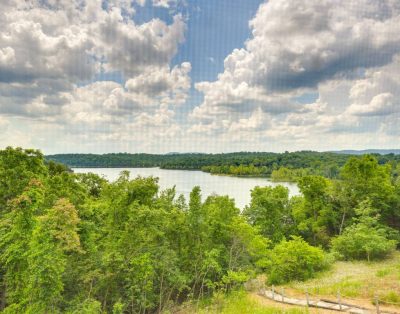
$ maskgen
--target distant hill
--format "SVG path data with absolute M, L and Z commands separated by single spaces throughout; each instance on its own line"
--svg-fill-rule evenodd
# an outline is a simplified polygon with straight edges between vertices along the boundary
M 379 154 L 384 155 L 391 154 L 400 155 L 400 149 L 368 149 L 364 150 L 349 150 L 331 151 L 334 153 L 350 155 L 354 155 L 373 154 Z

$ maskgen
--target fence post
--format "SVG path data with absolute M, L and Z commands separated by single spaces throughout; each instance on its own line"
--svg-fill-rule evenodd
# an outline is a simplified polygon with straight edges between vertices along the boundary
M 342 310 L 341 297 L 340 292 L 338 289 L 337 295 L 340 312 Z
M 377 294 L 375 296 L 376 312 L 377 314 L 381 314 L 380 313 L 379 298 Z
M 272 287 L 272 299 L 275 300 L 275 288 L 273 284 Z
M 282 302 L 284 302 L 284 289 L 282 286 L 281 290 Z
M 307 307 L 309 307 L 309 296 L 308 289 L 306 289 L 306 295 Z

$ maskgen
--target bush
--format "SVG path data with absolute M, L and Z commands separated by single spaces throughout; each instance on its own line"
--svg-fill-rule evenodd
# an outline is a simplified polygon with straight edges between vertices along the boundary
M 284 240 L 273 248 L 271 252 L 270 261 L 267 271 L 268 275 L 268 282 L 271 284 L 282 284 L 294 280 L 298 280 L 302 281 L 314 277 L 317 272 L 328 268 L 329 263 L 323 250 L 319 248 L 311 246 L 300 237 L 292 237 L 292 240 L 288 241 Z
M 76 314 L 98 314 L 102 313 L 101 307 L 101 303 L 99 301 L 92 299 L 88 299 L 75 306 L 75 309 L 74 309 L 65 313 Z
M 332 240 L 332 250 L 338 254 L 339 258 L 346 260 L 355 260 L 366 259 L 369 261 L 375 259 L 380 259 L 385 257 L 396 249 L 397 240 L 388 240 L 384 229 L 375 229 L 362 224 L 357 224 L 349 227 L 345 230 L 343 234 L 337 237 Z
M 368 200 L 361 203 L 359 207 L 355 209 L 359 217 L 355 219 L 356 223 L 346 228 L 342 235 L 337 237 L 332 240 L 332 249 L 341 259 L 350 260 L 355 260 L 366 259 L 369 261 L 375 259 L 380 259 L 385 257 L 391 253 L 396 249 L 398 232 L 388 227 L 384 226 L 379 223 L 379 216 L 374 208 L 371 207 L 371 202 Z

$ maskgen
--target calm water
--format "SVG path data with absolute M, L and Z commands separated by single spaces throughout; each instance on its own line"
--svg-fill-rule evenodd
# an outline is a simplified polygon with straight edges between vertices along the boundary
M 73 168 L 74 172 L 79 173 L 84 173 L 91 172 L 103 176 L 108 180 L 113 181 L 117 179 L 121 171 L 126 170 L 130 171 L 132 179 L 138 175 L 145 176 L 153 176 L 159 178 L 159 184 L 161 189 L 169 188 L 175 185 L 177 194 L 183 194 L 187 200 L 193 187 L 197 185 L 201 187 L 203 199 L 214 193 L 221 195 L 227 195 L 235 200 L 237 206 L 243 209 L 245 205 L 249 204 L 250 200 L 250 191 L 256 186 L 275 186 L 280 184 L 289 188 L 290 195 L 297 195 L 299 192 L 297 185 L 293 183 L 275 183 L 266 178 L 251 178 L 241 177 L 219 176 L 199 171 L 171 170 L 165 170 L 158 168 Z

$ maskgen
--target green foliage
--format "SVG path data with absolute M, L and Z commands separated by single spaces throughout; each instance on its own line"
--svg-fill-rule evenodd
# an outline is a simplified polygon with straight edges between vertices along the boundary
M 293 182 L 297 181 L 301 178 L 303 177 L 311 174 L 311 169 L 306 169 L 302 168 L 296 169 L 292 169 L 285 167 L 279 167 L 281 168 L 272 171 L 271 175 L 271 179 L 276 182 Z
M 210 303 L 196 311 L 188 309 L 187 313 L 196 313 L 203 314 L 210 313 L 233 314 L 241 313 L 242 314 L 304 314 L 309 312 L 307 310 L 299 309 L 281 309 L 277 307 L 269 307 L 261 304 L 255 299 L 250 296 L 244 291 L 240 290 L 234 291 L 228 294 L 217 293 L 210 301 Z
M 387 293 L 380 297 L 381 302 L 388 304 L 396 304 L 396 305 L 400 304 L 400 295 L 398 292 L 394 291 L 391 291 Z
M 381 218 L 386 224 L 391 225 L 399 219 L 400 215 L 397 209 L 399 204 L 394 204 L 394 188 L 391 178 L 391 168 L 389 164 L 383 165 L 379 165 L 378 161 L 374 156 L 366 155 L 359 158 L 352 157 L 347 162 L 343 168 L 341 175 L 343 182 L 343 190 L 344 197 L 342 206 L 345 208 L 350 208 L 350 218 L 353 214 L 352 209 L 356 208 L 359 204 L 367 199 L 371 201 L 373 207 L 380 209 Z
M 122 162 L 122 166 L 160 166 L 165 168 L 196 169 L 206 166 L 240 175 L 266 175 L 277 169 L 308 169 L 296 175 L 302 195 L 289 199 L 288 190 L 283 187 L 256 187 L 252 192 L 252 201 L 242 214 L 229 197 L 213 195 L 202 201 L 200 187 L 193 188 L 188 204 L 182 196 L 177 196 L 174 187 L 160 192 L 157 178 L 130 177 L 129 172 L 123 171 L 117 181 L 111 183 L 93 174 L 74 174 L 67 167 L 45 159 L 39 151 L 8 148 L 0 152 L 0 309 L 7 313 L 141 313 L 169 311 L 176 304 L 188 300 L 201 300 L 232 291 L 260 272 L 267 270 L 271 284 L 310 278 L 329 264 L 322 250 L 307 243 L 328 247 L 333 237 L 333 250 L 346 258 L 378 258 L 386 256 L 394 249 L 400 224 L 400 186 L 398 182 L 398 166 L 392 155 L 390 164 L 382 165 L 390 160 L 368 156 L 350 159 L 343 169 L 340 180 L 331 181 L 325 177 L 335 177 L 347 158 L 333 154 L 305 152 L 280 154 L 260 153 L 157 155 L 131 154 L 53 156 L 53 160 L 66 159 L 69 165 L 115 165 Z M 257 313 L 258 309 L 247 299 L 234 304 L 242 312 Z M 234 309 L 222 301 L 221 313 L 231 313 Z
M 69 314 L 100 314 L 102 313 L 101 306 L 100 302 L 96 300 L 90 299 L 86 299 L 88 300 L 85 300 L 77 306 L 77 308 L 67 312 Z M 123 312 L 118 313 L 119 314 Z
M 332 245 L 333 251 L 337 253 L 342 258 L 347 260 L 352 259 L 366 259 L 369 261 L 375 259 L 383 258 L 395 250 L 398 241 L 392 238 L 397 235 L 397 232 L 379 223 L 379 216 L 376 210 L 371 207 L 371 203 L 368 199 L 367 201 L 362 202 L 356 210 L 358 217 L 353 225 L 350 226 L 345 229 L 344 233 L 332 240 Z
M 314 245 L 320 245 L 327 246 L 329 242 L 329 238 L 332 234 L 332 226 L 335 216 L 330 203 L 330 193 L 329 195 L 330 182 L 325 178 L 318 176 L 307 176 L 300 179 L 298 183 L 300 190 L 303 195 L 303 199 L 296 202 L 292 213 L 294 218 L 297 223 L 297 227 L 301 235 L 308 241 Z
M 35 216 L 39 214 L 43 203 L 44 193 L 44 188 L 40 181 L 32 179 L 28 184 L 22 194 L 8 203 L 12 210 L 3 216 L 0 224 L 1 228 L 0 246 L 1 252 L 0 258 L 2 266 L 4 264 L 4 273 L 3 284 L 7 287 L 5 291 L 11 303 L 19 304 L 24 298 L 25 294 L 25 286 L 27 278 L 29 265 L 28 260 L 31 237 L 36 225 L 36 221 Z
M 93 154 L 65 154 L 46 156 L 47 160 L 62 163 L 72 167 L 159 167 L 167 169 L 201 170 L 215 174 L 222 174 L 240 176 L 271 176 L 274 181 L 296 181 L 300 178 L 309 175 L 322 176 L 331 179 L 339 178 L 341 169 L 351 155 L 326 152 L 301 151 L 299 152 L 272 153 L 264 152 L 241 152 L 222 154 L 207 154 L 195 153 L 159 155 L 149 154 L 131 154 L 125 153 L 97 155 Z M 400 171 L 398 165 L 400 155 L 381 155 L 375 154 L 379 164 L 388 164 L 392 169 L 392 176 L 395 181 Z
M 384 277 L 390 274 L 390 269 L 381 269 L 377 271 L 376 274 L 377 277 L 380 278 Z
M 123 314 L 124 312 L 124 305 L 119 301 L 117 302 L 113 305 L 113 307 L 112 314 Z
M 278 242 L 286 236 L 290 234 L 291 229 L 293 225 L 289 204 L 289 194 L 288 189 L 282 186 L 270 187 L 255 187 L 251 192 L 251 202 L 249 206 L 245 208 L 243 213 L 251 224 L 258 227 L 261 232 L 261 234 L 270 239 L 274 242 Z
M 157 166 L 167 169 L 195 169 L 199 170 L 203 167 L 212 166 L 232 166 L 237 167 L 241 165 L 246 167 L 252 165 L 257 168 L 265 166 L 268 170 L 268 174 L 281 167 L 285 167 L 295 169 L 305 168 L 310 169 L 315 169 L 316 173 L 322 175 L 333 178 L 338 174 L 338 168 L 344 165 L 349 155 L 331 153 L 327 152 L 322 153 L 309 151 L 301 151 L 299 152 L 272 153 L 266 152 L 241 152 L 221 154 L 205 154 L 197 153 L 175 154 L 158 155 L 150 154 L 130 154 L 126 153 L 95 155 L 97 154 L 65 154 L 46 156 L 46 159 L 51 160 L 65 164 L 71 167 L 153 167 Z M 380 157 L 382 163 L 395 159 L 393 156 L 387 157 Z
M 15 160 L 10 166 L 26 172 L 19 176 L 3 178 L 3 195 L 8 195 L 7 210 L 0 217 L 0 259 L 3 265 L 2 287 L 6 312 L 47 313 L 99 313 L 103 311 L 116 313 L 162 311 L 172 303 L 191 298 L 202 298 L 218 290 L 229 290 L 242 284 L 266 264 L 268 240 L 261 236 L 257 230 L 248 224 L 231 199 L 220 196 L 213 196 L 202 202 L 200 188 L 193 188 L 188 206 L 182 197 L 176 197 L 174 188 L 159 192 L 158 179 L 137 177 L 131 180 L 128 172 L 122 172 L 118 180 L 111 183 L 93 174 L 76 175 L 52 162 L 45 163 L 39 152 L 9 149 L 1 154 L 7 162 Z M 15 173 L 3 162 L 0 167 L 4 173 Z M 24 162 L 34 170 L 22 168 Z M 17 183 L 17 178 L 27 178 Z
M 1 212 L 6 211 L 7 206 L 7 202 L 20 195 L 31 180 L 40 178 L 46 175 L 46 168 L 43 162 L 43 156 L 39 151 L 30 149 L 24 150 L 20 148 L 15 149 L 8 147 L 4 150 L 0 150 L 0 208 Z
M 205 166 L 201 168 L 202 171 L 211 173 L 212 174 L 227 174 L 237 176 L 254 176 L 259 177 L 266 176 L 270 174 L 270 172 L 266 166 L 256 167 L 255 168 L 254 164 L 246 165 L 241 164 L 238 166 L 231 165 L 215 166 Z
M 329 265 L 322 249 L 311 246 L 300 237 L 294 237 L 288 241 L 284 240 L 273 248 L 270 257 L 270 261 L 267 269 L 268 277 L 268 282 L 271 284 L 282 284 L 290 281 L 297 280 L 303 281 L 311 278 L 315 276 L 317 272 L 321 271 L 327 268 Z

